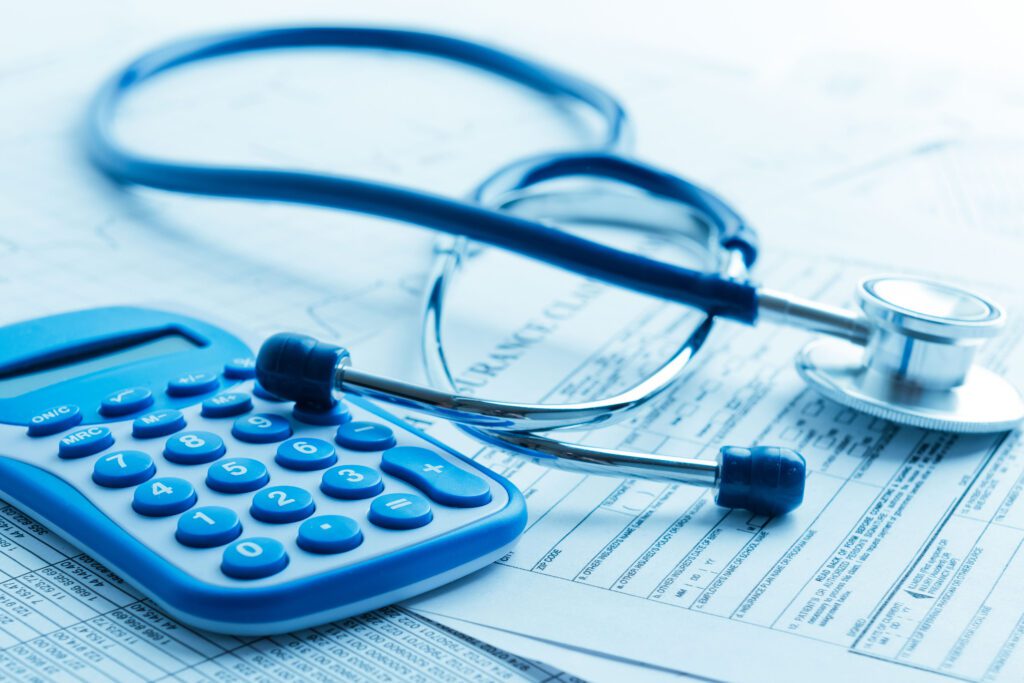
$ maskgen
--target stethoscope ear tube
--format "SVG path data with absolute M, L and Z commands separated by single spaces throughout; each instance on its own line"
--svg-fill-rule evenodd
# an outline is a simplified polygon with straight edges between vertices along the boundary
M 300 334 L 280 333 L 269 338 L 260 348 L 256 364 L 257 378 L 263 388 L 281 398 L 295 401 L 297 409 L 309 412 L 332 410 L 335 394 L 358 393 L 455 421 L 469 433 L 484 442 L 526 455 L 539 464 L 583 473 L 644 478 L 709 487 L 715 490 L 716 502 L 727 507 L 741 507 L 760 515 L 773 516 L 791 511 L 802 501 L 806 471 L 805 460 L 794 451 L 777 447 L 723 448 L 716 460 L 634 453 L 569 444 L 531 433 L 485 428 L 487 413 L 477 414 L 461 409 L 444 409 L 437 406 L 425 407 L 421 400 L 423 392 L 443 393 L 381 378 L 375 384 L 389 387 L 386 392 L 363 392 L 344 381 L 351 360 L 345 349 Z M 500 403 L 489 406 L 496 417 L 506 409 Z M 459 396 L 447 395 L 456 405 Z

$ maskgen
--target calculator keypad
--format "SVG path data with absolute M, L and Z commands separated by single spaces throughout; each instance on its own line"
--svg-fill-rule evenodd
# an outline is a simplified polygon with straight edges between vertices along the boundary
M 391 426 L 366 409 L 341 403 L 318 416 L 261 397 L 254 381 L 232 386 L 217 394 L 201 395 L 217 388 L 203 373 L 194 373 L 179 384 L 197 392 L 189 407 L 152 409 L 145 390 L 128 389 L 106 397 L 104 405 L 120 402 L 135 408 L 104 409 L 107 414 L 119 413 L 122 423 L 82 426 L 51 437 L 65 469 L 80 461 L 98 504 L 120 495 L 121 504 L 131 508 L 126 519 L 123 507 L 104 508 L 109 516 L 186 571 L 216 582 L 208 572 L 212 567 L 221 582 L 310 575 L 341 563 L 353 563 L 435 537 L 480 517 L 473 509 L 487 509 L 492 496 L 489 483 L 421 439 Z M 45 433 L 51 421 L 82 419 L 76 407 L 68 405 L 36 420 Z M 131 414 L 150 407 L 149 413 Z

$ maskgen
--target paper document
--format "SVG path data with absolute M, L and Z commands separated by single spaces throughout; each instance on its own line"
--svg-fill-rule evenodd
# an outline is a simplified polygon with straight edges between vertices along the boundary
M 1020 505 L 1024 455 L 1016 434 L 961 436 L 898 427 L 822 399 L 798 380 L 791 358 L 807 334 L 768 326 L 753 332 L 725 322 L 712 336 L 694 371 L 627 423 L 603 427 L 581 437 L 585 442 L 614 448 L 712 458 L 721 445 L 771 444 L 795 448 L 807 458 L 810 473 L 804 504 L 790 515 L 772 520 L 717 507 L 708 489 L 552 471 L 485 448 L 476 459 L 510 477 L 527 495 L 531 517 L 528 530 L 512 553 L 489 571 L 413 603 L 417 608 L 724 680 L 797 680 L 816 670 L 827 670 L 831 680 L 917 680 L 932 672 L 966 680 L 1020 680 L 1024 675 L 1024 592 L 1024 508 Z M 456 377 L 464 389 L 487 395 L 565 402 L 595 398 L 639 380 L 688 328 L 681 309 L 588 283 L 552 275 L 521 302 L 515 297 L 498 311 L 479 296 L 470 323 L 453 314 L 451 338 Z M 840 303 L 868 266 L 820 258 L 815 264 L 776 253 L 767 277 L 779 288 Z M 463 296 L 468 307 L 483 278 L 500 279 L 502 256 L 488 253 L 467 270 Z M 990 366 L 1022 370 L 1018 326 L 984 359 Z M 527 329 L 544 331 L 544 343 L 515 345 Z M 587 349 L 582 364 L 564 362 L 569 348 Z M 448 440 L 459 440 L 451 428 L 438 426 Z M 544 377 L 556 383 L 535 395 Z

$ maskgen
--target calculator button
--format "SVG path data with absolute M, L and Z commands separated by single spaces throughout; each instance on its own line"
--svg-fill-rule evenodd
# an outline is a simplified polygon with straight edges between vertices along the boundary
M 83 417 L 78 406 L 71 404 L 63 404 L 49 409 L 30 418 L 28 429 L 28 436 L 35 437 L 51 435 L 65 430 L 77 425 L 82 421 Z
M 195 492 L 191 484 L 184 479 L 172 477 L 162 477 L 147 482 L 136 488 L 132 504 L 133 509 L 140 514 L 153 517 L 162 517 L 181 513 L 193 506 L 197 499 Z
M 262 413 L 238 418 L 234 423 L 232 429 L 232 435 L 239 440 L 250 443 L 268 443 L 282 441 L 291 436 L 292 432 L 291 426 L 287 419 L 273 414 Z
M 324 493 L 334 498 L 345 499 L 361 499 L 375 496 L 383 490 L 383 484 L 380 474 L 373 468 L 357 465 L 345 465 L 326 471 L 323 476 L 320 487 Z
M 143 387 L 137 387 L 120 390 L 112 393 L 103 399 L 99 411 L 102 415 L 110 417 L 124 416 L 147 408 L 154 403 L 153 393 L 147 388 Z
M 326 410 L 309 410 L 299 406 L 297 403 L 293 410 L 293 416 L 299 421 L 308 424 L 322 426 L 343 424 L 351 420 L 351 413 L 346 405 L 340 401 L 336 401 L 332 407 Z
M 192 509 L 179 518 L 175 538 L 184 545 L 203 548 L 223 545 L 232 541 L 241 535 L 242 527 L 237 514 L 232 509 L 216 506 L 209 506 Z
M 172 396 L 179 397 L 183 397 L 194 396 L 215 390 L 219 385 L 219 380 L 218 376 L 212 373 L 200 372 L 195 373 L 188 373 L 173 379 L 167 384 L 167 393 Z
M 224 374 L 227 378 L 244 380 L 256 377 L 255 364 L 255 359 L 252 357 L 240 357 L 231 360 L 226 363 L 223 370 Z
M 218 435 L 209 432 L 197 431 L 195 432 L 186 432 L 169 438 L 165 444 L 164 457 L 171 462 L 187 465 L 209 463 L 221 457 L 226 451 L 223 441 Z
M 156 472 L 156 468 L 151 457 L 142 451 L 126 450 L 107 454 L 96 460 L 92 477 L 93 481 L 99 485 L 110 488 L 121 488 L 138 485 L 150 479 Z
M 132 433 L 135 438 L 154 438 L 169 435 L 186 427 L 186 420 L 180 411 L 169 409 L 156 411 L 139 417 L 134 420 Z
M 221 567 L 222 572 L 229 577 L 241 579 L 255 579 L 267 577 L 277 573 L 284 569 L 288 564 L 288 556 L 283 544 L 273 539 L 257 537 L 238 541 L 229 546 L 224 550 Z
M 411 484 L 425 493 L 434 501 L 448 506 L 465 507 L 474 507 L 487 504 L 491 499 L 490 487 L 485 480 L 449 462 L 433 451 L 419 447 L 405 446 L 389 449 L 383 453 L 381 463 L 382 470 Z
M 298 521 L 306 518 L 313 514 L 315 507 L 311 494 L 305 490 L 294 486 L 276 486 L 261 491 L 254 496 L 250 510 L 250 514 L 256 519 L 270 523 L 286 523 Z
M 61 438 L 59 444 L 59 457 L 66 459 L 71 459 L 85 457 L 99 452 L 113 445 L 115 440 L 109 429 L 101 426 L 92 426 L 80 429 L 70 433 Z
M 224 493 L 241 493 L 254 491 L 261 488 L 269 482 L 269 476 L 266 466 L 260 461 L 247 458 L 234 458 L 215 463 L 208 469 L 206 483 L 209 488 Z
M 278 447 L 275 460 L 279 465 L 288 469 L 306 471 L 323 469 L 332 466 L 337 460 L 334 446 L 328 442 L 320 439 L 309 438 L 287 440 Z
M 433 517 L 429 503 L 423 498 L 414 494 L 396 493 L 381 496 L 373 500 L 370 506 L 368 518 L 374 524 L 381 527 L 392 529 L 408 529 L 417 528 L 425 525 L 431 521 Z
M 374 451 L 383 450 L 393 447 L 396 442 L 393 431 L 388 427 L 379 423 L 359 421 L 354 421 L 341 425 L 336 432 L 335 441 L 343 447 L 354 450 L 365 451 Z
M 269 401 L 281 403 L 282 402 L 286 402 L 286 400 L 268 391 L 257 382 L 253 389 L 253 394 L 259 398 Z
M 307 551 L 316 553 L 327 554 L 338 553 L 350 550 L 361 544 L 363 540 L 363 535 L 356 521 L 348 517 L 337 515 L 324 515 L 307 519 L 299 528 L 297 542 L 298 546 Z
M 250 411 L 253 407 L 252 399 L 249 394 L 238 392 L 228 392 L 203 400 L 201 413 L 203 417 L 215 418 L 236 416 Z

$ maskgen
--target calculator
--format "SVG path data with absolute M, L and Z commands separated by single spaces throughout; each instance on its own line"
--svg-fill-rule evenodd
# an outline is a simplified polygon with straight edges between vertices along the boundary
M 281 633 L 336 620 L 414 596 L 475 571 L 505 555 L 526 525 L 524 497 L 506 480 L 365 399 L 351 396 L 315 411 L 279 399 L 258 386 L 252 352 L 239 338 L 215 325 L 190 317 L 147 308 L 107 307 L 55 315 L 0 328 L 0 497 L 7 499 L 116 572 L 180 621 L 201 629 L 243 635 Z

